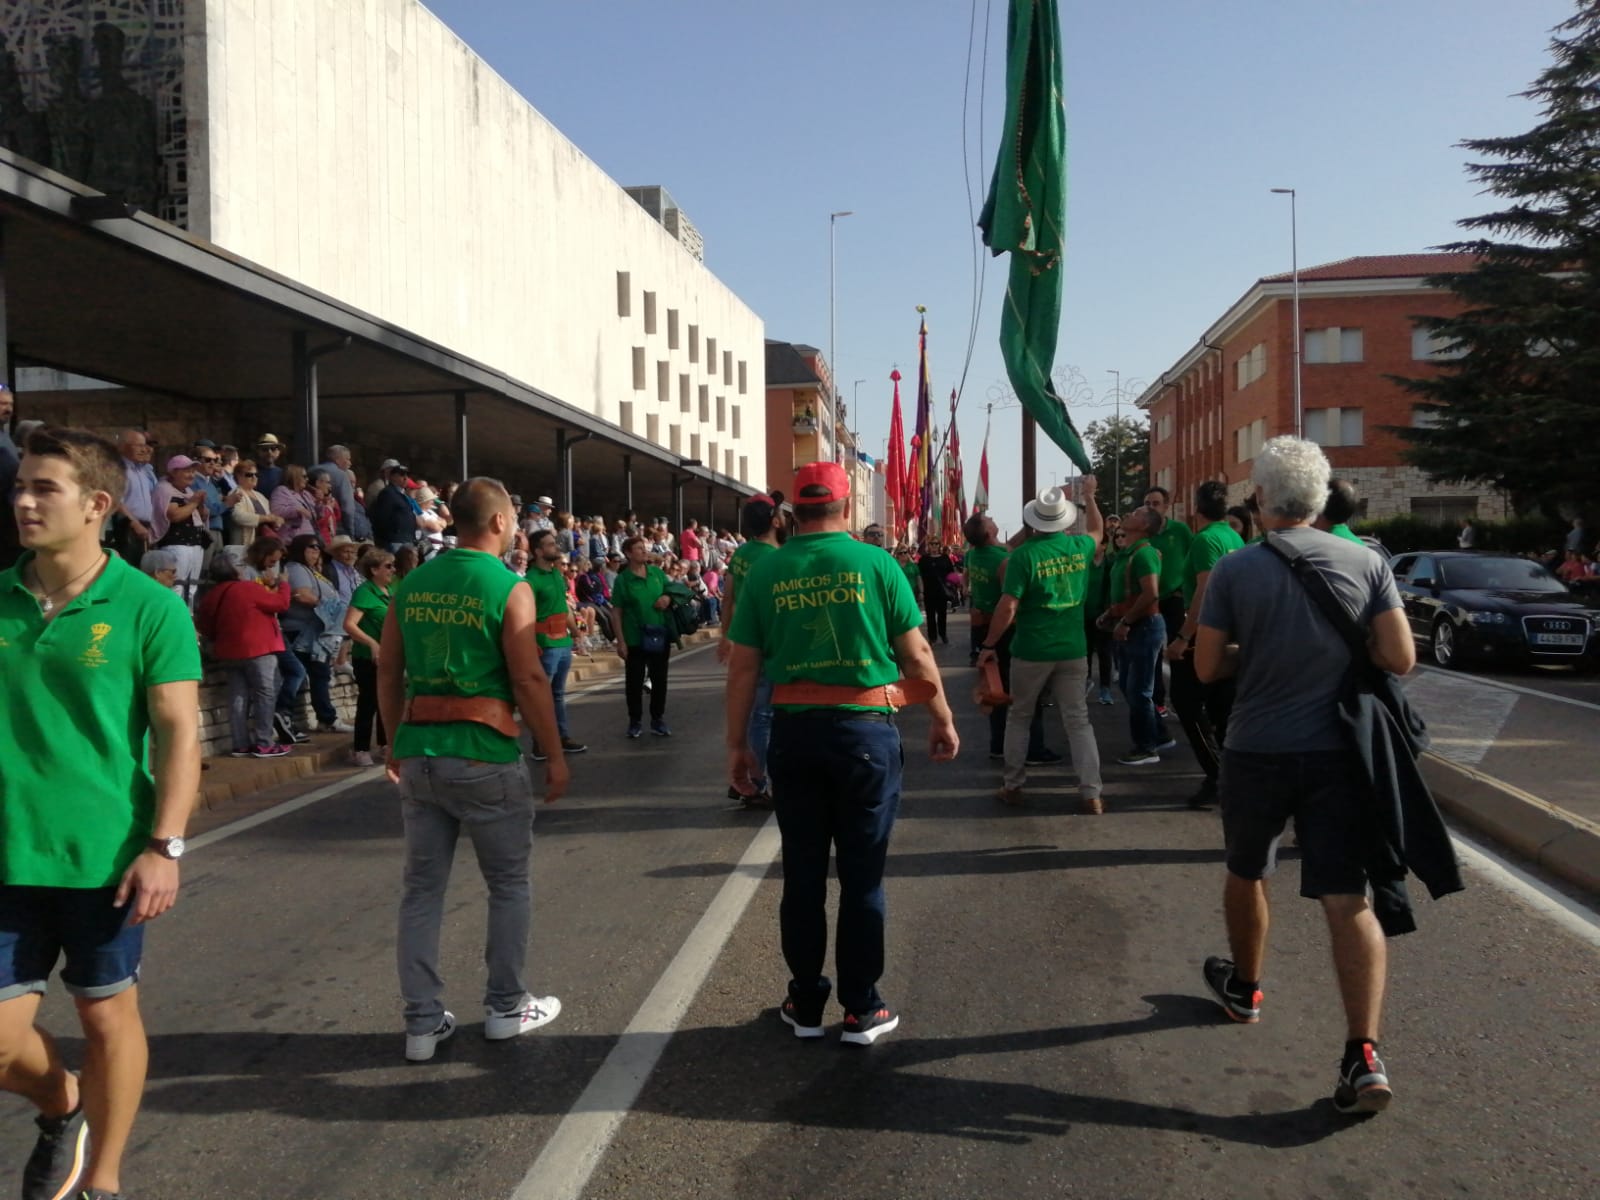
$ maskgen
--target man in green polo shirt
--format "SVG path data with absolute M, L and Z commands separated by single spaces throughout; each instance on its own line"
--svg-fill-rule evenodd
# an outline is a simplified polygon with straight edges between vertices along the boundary
M 1078 521 L 1077 507 L 1060 488 L 1046 488 L 1024 507 L 1023 520 L 1032 532 L 1010 555 L 1005 565 L 1002 593 L 980 656 L 980 664 L 996 656 L 999 642 L 1016 626 L 1010 649 L 1012 707 L 1031 714 L 1047 686 L 1053 692 L 1076 772 L 1083 812 L 1097 814 L 1103 810 L 1099 752 L 1087 710 L 1087 641 L 1083 611 L 1093 559 L 1103 533 L 1103 522 L 1096 499 L 1097 480 L 1090 474 L 1083 479 L 1084 533 L 1073 536 L 1064 532 Z M 1020 806 L 1025 781 L 1028 732 L 1020 720 L 1007 725 L 1004 746 L 1005 766 L 1000 801 Z
M 763 673 L 773 681 L 775 712 L 767 765 L 783 846 L 784 879 L 780 913 L 781 943 L 791 980 L 779 1014 L 800 1038 L 819 1038 L 832 983 L 822 974 L 827 950 L 826 903 L 830 850 L 836 851 L 840 893 L 835 959 L 845 1017 L 840 1040 L 866 1046 L 898 1027 L 898 1016 L 877 990 L 884 964 L 884 864 L 900 797 L 903 752 L 887 688 L 903 675 L 926 692 L 932 719 L 928 747 L 935 762 L 955 755 L 960 744 L 931 649 L 921 631 L 921 615 L 905 575 L 889 557 L 848 535 L 850 483 L 842 465 L 823 461 L 800 468 L 793 487 L 797 533 L 755 565 L 741 587 L 732 625 L 726 712 L 730 781 L 741 793 L 754 789 L 755 757 L 747 736 L 757 681 Z
M 964 562 L 971 609 L 972 645 L 972 664 L 976 666 L 1001 598 L 1001 585 L 1010 548 L 1000 540 L 998 527 L 986 513 L 976 513 L 962 527 L 969 549 Z M 1026 761 L 1036 764 L 1059 761 L 1059 757 L 1045 747 L 1041 705 L 1036 705 L 1028 718 L 1029 735 Z M 1006 729 L 1014 705 L 995 705 L 989 713 L 989 758 L 995 760 L 1003 758 Z M 1011 685 L 1011 644 L 1014 633 L 1014 628 L 993 639 L 996 650 L 996 663 L 1002 686 L 1009 692 Z
M 1129 716 L 1133 747 L 1117 759 L 1120 765 L 1148 765 L 1160 762 L 1159 752 L 1176 747 L 1154 702 L 1154 687 L 1167 638 L 1164 622 L 1159 612 L 1159 581 L 1163 567 L 1161 555 L 1151 542 L 1165 524 L 1162 515 L 1147 506 L 1125 516 L 1121 526 L 1125 544 L 1123 558 L 1113 566 L 1109 582 L 1114 623 L 1110 629 L 1121 660 L 1121 683 L 1130 711 Z
M 781 506 L 783 501 L 782 492 L 752 497 L 741 510 L 741 532 L 745 539 L 732 556 L 725 581 L 721 618 L 722 638 L 716 651 L 719 662 L 726 664 L 734 645 L 727 637 L 737 605 L 739 589 L 755 564 L 782 545 L 787 535 L 787 525 Z M 730 783 L 727 796 L 749 809 L 771 809 L 772 801 L 766 770 L 766 759 L 772 724 L 772 681 L 763 673 L 758 679 L 749 720 L 748 739 L 755 758 L 754 791 L 744 795 Z
M 1171 672 L 1171 695 L 1174 707 L 1204 775 L 1201 787 L 1188 803 L 1192 809 L 1206 808 L 1215 801 L 1221 752 L 1233 695 L 1232 679 L 1202 685 L 1194 671 L 1192 649 L 1200 608 L 1212 568 L 1227 554 L 1243 547 L 1243 540 L 1227 521 L 1227 484 L 1208 480 L 1196 490 L 1195 511 L 1203 523 L 1190 542 L 1184 577 L 1183 593 L 1186 616 L 1176 638 L 1167 645 L 1166 656 Z
M 1193 532 L 1188 525 L 1172 516 L 1170 494 L 1166 488 L 1154 485 L 1145 494 L 1144 503 L 1147 508 L 1161 517 L 1160 532 L 1150 538 L 1151 545 L 1161 554 L 1161 571 L 1158 581 L 1158 610 L 1162 618 L 1166 644 L 1176 638 L 1185 616 L 1182 596 L 1184 569 Z M 1165 715 L 1167 695 L 1166 680 L 1158 664 L 1155 676 L 1153 699 L 1158 713 Z
M 177 595 L 100 548 L 100 528 L 124 495 L 124 470 L 117 448 L 96 434 L 70 429 L 39 429 L 28 437 L 12 500 L 23 556 L 0 579 L 0 838 L 0 1074 L 0 1086 L 37 1106 L 40 1136 L 23 1172 L 23 1197 L 115 1196 L 120 1187 L 120 1165 L 144 1088 L 148 1051 L 137 998 L 144 924 L 170 909 L 177 895 L 184 833 L 200 781 L 197 641 L 187 609 Z M 75 1006 L 86 1042 L 82 1079 L 67 1070 L 56 1042 L 34 1022 L 50 975 L 63 956 L 62 981 Z
M 451 503 L 458 545 L 421 565 L 398 584 L 384 626 L 379 659 L 379 702 L 385 728 L 394 731 L 389 749 L 389 776 L 401 785 L 406 854 L 397 954 L 406 1028 L 405 1057 L 425 1062 L 455 1030 L 455 1017 L 444 1007 L 438 943 L 454 848 L 462 831 L 470 837 L 489 893 L 485 1038 L 508 1039 L 546 1024 L 560 1012 L 559 999 L 532 996 L 523 981 L 531 914 L 529 873 L 535 803 L 515 721 L 517 711 L 545 753 L 545 803 L 557 801 L 569 780 L 548 680 L 539 660 L 534 594 L 502 562 L 516 530 L 515 510 L 505 487 L 497 480 L 479 476 L 460 485 Z
M 553 704 L 563 751 L 568 754 L 583 753 L 588 747 L 570 737 L 566 704 L 566 685 L 572 663 L 572 645 L 569 598 L 565 574 L 561 568 L 562 553 L 554 530 L 542 529 L 529 536 L 531 555 L 526 579 L 533 591 L 536 607 L 536 636 L 542 668 L 550 682 Z M 532 755 L 536 761 L 545 761 L 547 756 L 536 743 Z
M 1358 545 L 1366 546 L 1359 536 L 1354 534 L 1348 523 L 1359 514 L 1359 498 L 1355 488 L 1347 479 L 1330 479 L 1324 510 L 1313 523 L 1313 527 Z

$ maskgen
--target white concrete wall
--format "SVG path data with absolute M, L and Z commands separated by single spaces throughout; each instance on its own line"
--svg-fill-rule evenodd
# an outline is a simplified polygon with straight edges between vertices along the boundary
M 751 485 L 764 484 L 764 324 L 750 309 L 421 4 L 411 0 L 190 0 L 204 5 L 203 46 L 209 107 L 195 122 L 205 194 L 192 197 L 196 227 L 225 248 L 617 424 L 669 447 L 674 429 L 685 457 L 698 435 L 702 462 L 722 472 L 747 460 Z M 629 274 L 629 314 L 619 315 L 619 271 Z M 645 292 L 655 293 L 656 331 L 647 333 Z M 678 347 L 668 345 L 669 309 L 678 312 Z M 698 362 L 690 362 L 690 326 L 698 333 Z M 669 387 L 665 403 L 657 396 L 662 362 Z M 636 388 L 636 351 L 644 358 L 643 389 Z M 687 376 L 690 412 L 680 408 L 682 377 Z M 707 362 L 706 338 L 716 341 L 717 363 Z M 707 420 L 701 421 L 699 388 L 707 390 Z M 717 429 L 718 397 L 723 397 L 723 429 Z

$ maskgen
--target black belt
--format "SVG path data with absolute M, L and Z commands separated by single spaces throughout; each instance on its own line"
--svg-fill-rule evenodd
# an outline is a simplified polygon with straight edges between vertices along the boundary
M 869 711 L 830 707 L 821 707 L 794 711 L 780 709 L 774 711 L 774 720 L 806 718 L 833 721 L 860 720 L 890 724 L 894 724 L 894 714 L 880 711 Z

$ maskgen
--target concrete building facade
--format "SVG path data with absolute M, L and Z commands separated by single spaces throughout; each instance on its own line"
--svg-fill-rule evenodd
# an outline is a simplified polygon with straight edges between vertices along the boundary
M 1409 513 L 1440 521 L 1472 516 L 1495 520 L 1507 514 L 1505 496 L 1474 483 L 1434 483 L 1402 460 L 1403 443 L 1391 429 L 1414 424 L 1413 399 L 1390 376 L 1425 376 L 1435 372 L 1444 355 L 1412 322 L 1418 315 L 1449 316 L 1461 309 L 1457 297 L 1425 284 L 1425 277 L 1470 267 L 1474 259 L 1467 255 L 1420 254 L 1359 257 L 1301 271 L 1301 381 L 1303 434 L 1322 445 L 1338 476 L 1352 480 L 1362 498 L 1365 516 L 1376 518 Z M 1266 439 L 1295 431 L 1293 285 L 1288 274 L 1260 279 L 1137 400 L 1150 419 L 1150 481 L 1170 489 L 1178 512 L 1188 515 L 1197 484 L 1214 478 L 1226 481 L 1235 503 L 1248 494 L 1250 463 Z

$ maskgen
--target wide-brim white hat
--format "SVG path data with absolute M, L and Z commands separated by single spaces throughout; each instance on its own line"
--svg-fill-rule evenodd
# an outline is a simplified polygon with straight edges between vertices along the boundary
M 1023 512 L 1023 520 L 1030 528 L 1043 532 L 1054 532 L 1066 529 L 1077 521 L 1077 507 L 1059 487 L 1050 487 L 1040 491 L 1037 498 L 1026 505 Z

